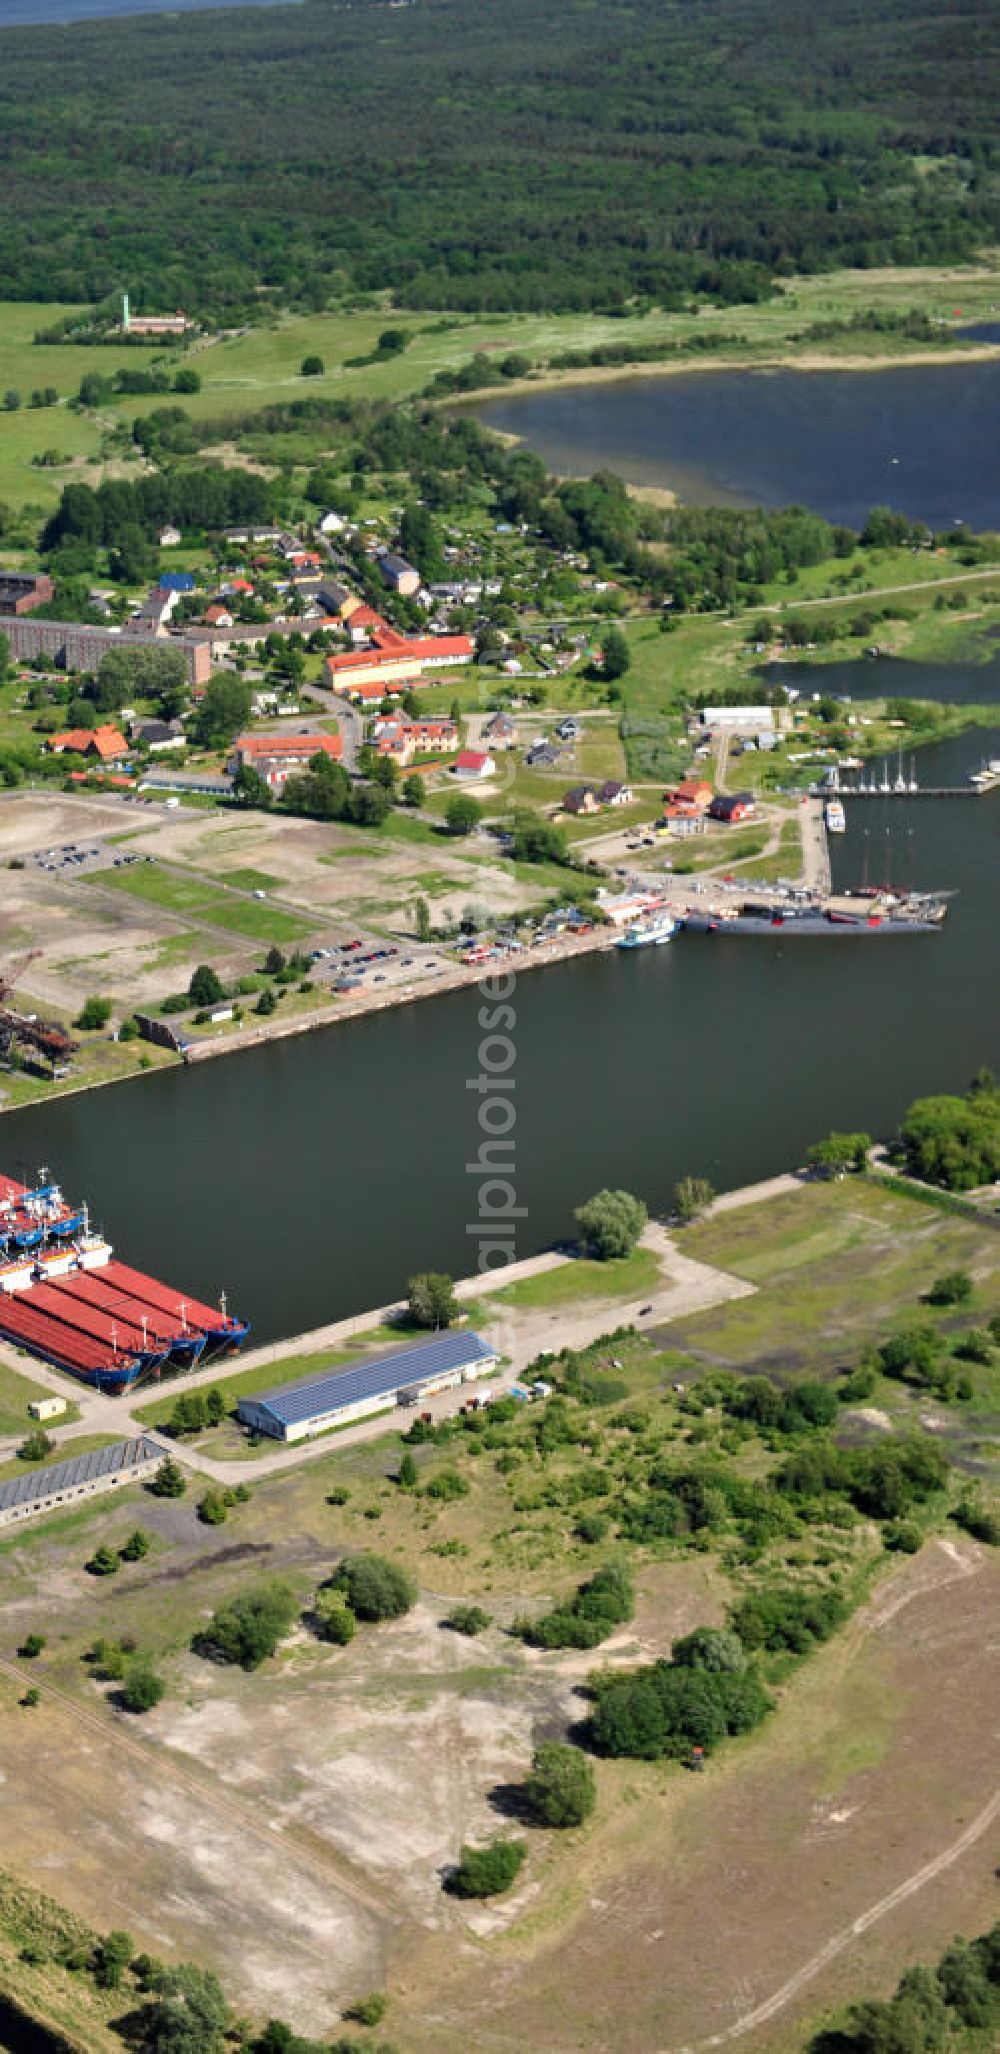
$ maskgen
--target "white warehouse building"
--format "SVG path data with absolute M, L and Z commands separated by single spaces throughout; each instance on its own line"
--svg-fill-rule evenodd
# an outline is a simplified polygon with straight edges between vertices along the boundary
M 291 1443 L 401 1405 L 413 1405 L 433 1394 L 489 1374 L 498 1360 L 496 1352 L 476 1331 L 445 1332 L 423 1343 L 390 1351 L 362 1364 L 241 1399 L 236 1410 L 239 1420 L 251 1429 Z

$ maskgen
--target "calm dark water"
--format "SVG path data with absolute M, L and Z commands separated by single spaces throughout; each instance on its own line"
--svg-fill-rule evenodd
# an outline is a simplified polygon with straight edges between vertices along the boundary
M 996 944 L 1000 849 L 1000 798 L 965 802 L 863 802 L 849 809 L 849 833 L 833 847 L 838 883 L 882 880 L 958 889 L 945 933 L 909 939 L 723 942 L 683 935 L 665 949 L 597 958 L 524 976 L 517 988 L 516 1058 L 518 1253 L 529 1254 L 570 1230 L 572 1207 L 601 1184 L 630 1186 L 662 1206 L 679 1174 L 695 1170 L 722 1188 L 782 1170 L 831 1125 L 888 1131 L 914 1094 L 961 1087 L 982 1062 L 1000 1058 L 1000 953 Z M 465 1169 L 478 1150 L 477 1096 L 463 1087 L 479 1074 L 478 996 L 466 991 L 194 1069 L 160 1074 L 3 1119 L 0 1141 L 3 1168 L 18 1174 L 46 1163 L 91 1206 L 128 1258 L 214 1300 L 223 1287 L 263 1340 L 295 1332 L 391 1297 L 417 1268 L 474 1269 L 477 1182 Z M 985 752 L 1000 753 L 999 727 L 924 751 L 919 768 L 925 782 L 954 781 Z
M 808 505 L 832 519 L 860 528 L 872 506 L 887 504 L 938 529 L 960 520 L 975 530 L 1000 525 L 1000 491 L 996 461 L 996 424 L 1000 416 L 1000 362 L 956 362 L 947 366 L 913 365 L 872 372 L 727 371 L 633 378 L 492 399 L 475 410 L 485 424 L 520 437 L 557 472 L 575 476 L 606 467 L 634 482 L 673 488 L 683 500 L 696 504 Z
M 160 13 L 174 14 L 212 8 L 288 4 L 294 4 L 294 0 L 0 0 L 0 29 L 12 26 L 47 26 L 72 23 L 89 18 L 122 18 L 141 14 Z
M 885 657 L 827 663 L 820 666 L 806 662 L 783 662 L 765 666 L 763 674 L 769 682 L 791 686 L 806 694 L 846 695 L 859 701 L 887 697 L 1000 707 L 1000 653 L 983 665 L 938 664 Z M 974 729 L 962 746 L 976 754 L 979 747 Z

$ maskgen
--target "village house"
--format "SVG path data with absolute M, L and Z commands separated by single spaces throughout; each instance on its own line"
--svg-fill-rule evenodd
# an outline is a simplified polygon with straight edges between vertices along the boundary
M 58 754 L 70 752 L 95 757 L 105 764 L 117 763 L 128 756 L 128 745 L 123 734 L 112 725 L 102 725 L 91 729 L 81 728 L 68 730 L 50 736 L 45 745 L 49 753 Z
M 485 724 L 483 730 L 483 739 L 494 749 L 508 749 L 514 746 L 516 739 L 516 723 L 513 717 L 507 712 L 500 710 L 493 714 Z
M 186 738 L 180 722 L 176 720 L 168 722 L 149 720 L 132 722 L 129 730 L 131 743 L 143 747 L 151 753 L 156 753 L 186 747 Z
M 205 624 L 214 627 L 233 627 L 235 618 L 225 605 L 217 601 L 211 604 L 205 611 L 202 617 Z
M 379 557 L 378 564 L 381 575 L 390 588 L 401 596 L 412 597 L 420 590 L 421 580 L 419 571 L 400 556 L 391 552 L 387 552 Z
M 756 811 L 756 804 L 752 793 L 745 791 L 734 794 L 718 794 L 712 801 L 708 809 L 709 817 L 718 822 L 735 825 L 754 815 Z
M 147 595 L 130 618 L 130 625 L 156 633 L 164 632 L 178 601 L 180 595 L 177 590 L 156 585 Z
M 531 746 L 525 754 L 525 767 L 544 769 L 555 767 L 566 752 L 544 738 Z
M 600 807 L 617 807 L 631 804 L 634 795 L 630 787 L 626 784 L 613 780 L 605 780 L 597 787 L 596 796 Z
M 654 829 L 658 832 L 666 831 L 678 838 L 704 835 L 706 818 L 705 814 L 688 812 L 669 803 L 665 808 L 662 818 L 654 823 Z
M 710 783 L 702 779 L 690 778 L 681 781 L 676 787 L 664 794 L 665 807 L 674 809 L 676 813 L 704 814 L 712 803 L 713 789 Z
M 575 816 L 596 814 L 600 809 L 595 788 L 588 785 L 581 785 L 570 789 L 564 794 L 561 805 L 563 811 Z
M 487 779 L 495 774 L 496 768 L 495 760 L 489 753 L 473 750 L 462 750 L 450 768 L 450 774 L 464 781 L 473 781 Z
M 159 547 L 164 548 L 179 546 L 182 539 L 181 531 L 171 524 L 169 524 L 159 531 L 157 539 Z
M 299 733 L 294 735 L 274 734 L 244 735 L 237 738 L 226 769 L 234 776 L 243 768 L 253 769 L 276 796 L 281 794 L 289 777 L 306 771 L 313 757 L 321 753 L 338 762 L 344 749 L 341 735 Z

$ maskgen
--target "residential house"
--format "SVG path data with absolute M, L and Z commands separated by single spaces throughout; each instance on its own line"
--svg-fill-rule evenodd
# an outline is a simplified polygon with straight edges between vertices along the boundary
M 343 533 L 347 527 L 347 523 L 343 517 L 331 509 L 323 515 L 317 524 L 318 532 L 328 536 Z
M 540 740 L 527 751 L 525 758 L 525 767 L 544 769 L 555 767 L 566 752 L 547 740 Z
M 600 809 L 595 788 L 589 785 L 581 785 L 570 789 L 565 793 L 561 802 L 562 810 L 572 815 L 595 815 Z
M 495 759 L 486 752 L 466 749 L 460 752 L 455 761 L 450 767 L 452 775 L 464 781 L 473 781 L 487 779 L 495 774 L 496 768 Z
M 59 754 L 71 752 L 94 757 L 104 764 L 113 764 L 128 756 L 128 744 L 123 734 L 111 725 L 103 725 L 90 729 L 73 729 L 52 735 L 48 739 L 45 746 L 49 752 Z
M 180 596 L 178 590 L 155 586 L 131 616 L 131 625 L 155 633 L 165 630 Z
M 167 525 L 159 533 L 157 539 L 159 547 L 163 548 L 174 547 L 180 544 L 182 539 L 181 531 L 173 525 Z
M 234 623 L 234 616 L 222 603 L 215 601 L 205 611 L 202 617 L 205 624 L 214 627 L 232 627 Z
M 581 722 L 573 716 L 567 716 L 557 724 L 555 731 L 560 740 L 567 743 L 575 741 L 581 738 L 583 731 Z
M 597 788 L 596 797 L 600 807 L 617 807 L 631 804 L 634 795 L 630 787 L 626 784 L 613 780 L 605 780 Z
M 262 525 L 249 527 L 235 528 L 224 531 L 224 540 L 235 545 L 260 544 L 278 544 L 282 539 L 283 531 L 273 526 Z
M 151 720 L 133 722 L 130 729 L 130 741 L 154 753 L 186 747 L 186 738 L 180 722 L 176 720 L 168 722 Z
M 705 814 L 687 812 L 669 803 L 665 808 L 663 817 L 654 824 L 656 831 L 668 831 L 673 837 L 684 838 L 705 834 Z
M 388 551 L 379 557 L 379 571 L 390 588 L 402 596 L 411 597 L 419 591 L 421 586 L 421 579 L 419 571 L 400 556 Z
M 713 789 L 710 783 L 702 779 L 690 778 L 681 781 L 675 788 L 664 794 L 665 805 L 677 811 L 695 815 L 704 814 L 710 807 L 713 795 Z
M 516 722 L 508 712 L 501 710 L 493 714 L 485 724 L 483 730 L 483 739 L 488 742 L 493 749 L 508 749 L 515 745 L 516 738 Z
M 735 825 L 754 815 L 756 811 L 754 795 L 747 791 L 734 794 L 718 794 L 712 801 L 708 809 L 709 817 L 718 822 Z

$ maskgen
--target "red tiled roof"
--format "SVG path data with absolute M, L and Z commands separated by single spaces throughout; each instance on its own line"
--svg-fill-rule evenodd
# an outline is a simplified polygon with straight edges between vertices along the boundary
M 128 744 L 120 731 L 110 725 L 103 725 L 90 730 L 84 728 L 65 731 L 49 737 L 47 746 L 51 752 L 72 751 L 87 754 L 94 752 L 105 762 L 128 754 Z
M 344 748 L 341 735 L 299 733 L 294 735 L 245 735 L 238 738 L 234 746 L 237 751 L 248 759 L 275 757 L 297 757 L 307 761 L 312 755 L 323 753 L 339 760 Z

